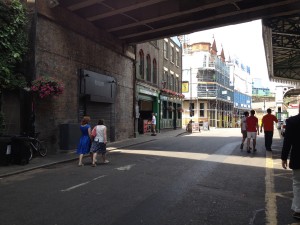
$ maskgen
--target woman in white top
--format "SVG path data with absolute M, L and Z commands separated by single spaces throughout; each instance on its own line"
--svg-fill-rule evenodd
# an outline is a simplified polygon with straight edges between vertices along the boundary
M 106 160 L 106 152 L 107 134 L 107 129 L 105 125 L 104 126 L 104 122 L 101 118 L 98 122 L 98 125 L 94 127 L 92 134 L 94 133 L 95 135 L 94 139 L 91 146 L 91 151 L 93 154 L 93 159 L 92 166 L 96 166 L 97 153 L 99 152 L 102 155 L 103 163 L 106 163 L 105 164 L 109 162 L 110 161 Z
M 241 125 L 242 141 L 240 147 L 241 150 L 243 150 L 244 143 L 247 137 L 247 127 L 246 120 L 249 115 L 249 112 L 247 111 L 244 112 L 244 116 L 241 120 Z

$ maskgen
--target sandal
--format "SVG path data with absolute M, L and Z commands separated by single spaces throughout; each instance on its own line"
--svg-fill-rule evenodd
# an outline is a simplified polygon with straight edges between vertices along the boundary
M 78 164 L 78 167 L 80 167 L 84 166 L 84 164 Z
M 95 163 L 91 165 L 93 166 L 91 167 L 96 167 L 97 164 Z

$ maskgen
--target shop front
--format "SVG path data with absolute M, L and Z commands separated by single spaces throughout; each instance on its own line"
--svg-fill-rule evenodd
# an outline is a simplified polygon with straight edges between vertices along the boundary
M 161 129 L 174 129 L 181 128 L 182 126 L 182 114 L 183 110 L 182 105 L 182 101 L 180 98 L 176 98 L 168 96 L 161 94 L 160 97 L 160 117 L 161 117 L 160 121 L 160 125 Z
M 140 85 L 137 85 L 137 95 L 136 100 L 137 98 L 136 107 L 136 112 L 138 112 L 136 116 L 137 120 L 137 124 L 138 134 L 152 133 L 151 132 L 151 127 L 152 113 L 155 113 L 156 116 L 157 126 L 156 128 L 158 133 L 160 129 L 159 125 L 158 106 L 158 90 L 155 88 L 142 85 L 138 84 Z

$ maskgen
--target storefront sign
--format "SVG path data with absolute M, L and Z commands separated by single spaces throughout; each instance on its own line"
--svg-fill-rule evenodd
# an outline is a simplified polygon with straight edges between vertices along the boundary
M 145 89 L 142 89 L 142 87 L 139 91 L 140 93 L 149 95 L 154 96 L 156 96 L 157 98 L 158 94 L 154 91 L 149 90 Z

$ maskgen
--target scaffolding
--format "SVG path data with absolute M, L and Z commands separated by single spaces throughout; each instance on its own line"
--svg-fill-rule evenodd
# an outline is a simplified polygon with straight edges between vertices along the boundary
M 202 124 L 203 120 L 208 122 L 209 126 L 216 127 L 233 127 L 233 104 L 234 94 L 233 87 L 230 87 L 229 68 L 225 63 L 220 60 L 221 59 L 216 58 L 214 63 L 210 63 L 209 67 L 193 68 L 190 69 L 190 77 L 196 77 L 197 93 L 195 98 L 191 97 L 189 101 L 190 103 L 189 107 L 189 111 L 193 111 L 192 116 L 190 112 L 189 120 L 194 119 L 198 122 Z M 206 118 L 201 117 L 200 110 L 201 112 L 199 101 L 206 102 Z M 191 110 L 191 104 L 193 104 L 193 108 Z

